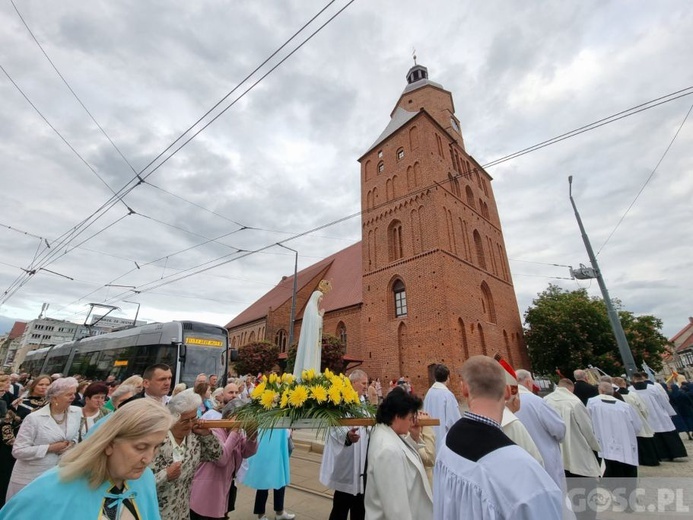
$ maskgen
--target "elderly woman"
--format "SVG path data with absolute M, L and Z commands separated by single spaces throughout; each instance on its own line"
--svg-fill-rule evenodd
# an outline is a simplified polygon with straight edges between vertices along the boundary
M 422 405 L 421 399 L 410 394 L 401 388 L 394 388 L 387 395 L 377 410 L 376 425 L 371 433 L 368 454 L 367 482 L 364 500 L 367 518 L 374 520 L 431 520 L 433 516 L 432 494 L 427 476 L 418 450 L 422 428 L 416 423 L 417 413 Z
M 44 473 L 12 498 L 0 512 L 0 520 L 22 518 L 69 518 L 73 520 L 160 520 L 154 476 L 148 466 L 166 435 L 173 420 L 166 408 L 148 399 L 140 399 L 124 406 L 112 415 L 108 428 L 101 428 L 63 457 L 57 467 Z
M 217 461 L 222 455 L 223 449 L 217 437 L 213 435 L 211 429 L 198 428 L 197 410 L 201 403 L 201 397 L 191 390 L 186 390 L 175 396 L 168 402 L 168 408 L 177 420 L 171 427 L 158 454 L 151 465 L 156 477 L 157 492 L 161 516 L 167 520 L 188 520 L 190 515 L 190 499 L 193 476 L 201 462 Z
M 236 474 L 240 468 L 243 459 L 250 457 L 257 452 L 257 434 L 256 430 L 248 436 L 241 430 L 212 429 L 212 432 L 216 435 L 223 447 L 223 455 L 215 462 L 205 462 L 200 465 L 194 475 L 190 503 L 190 520 L 226 520 L 227 512 L 233 510 L 236 491 L 234 480 Z M 233 416 L 237 407 L 245 404 L 239 399 L 234 399 L 224 409 L 221 419 L 227 419 Z
M 57 465 L 59 457 L 77 442 L 82 411 L 80 407 L 71 406 L 78 383 L 73 377 L 56 379 L 49 387 L 46 393 L 49 404 L 31 414 L 23 420 L 12 449 L 12 454 L 17 460 L 13 469 L 7 493 L 7 500 L 45 471 Z
M 88 385 L 84 391 L 84 404 L 82 408 L 82 416 L 80 425 L 78 441 L 81 442 L 96 422 L 110 412 L 102 409 L 104 405 L 109 388 L 105 383 L 96 382 Z

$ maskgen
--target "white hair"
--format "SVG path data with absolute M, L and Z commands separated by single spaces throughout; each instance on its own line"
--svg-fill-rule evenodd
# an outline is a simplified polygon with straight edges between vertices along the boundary
M 529 379 L 532 379 L 532 375 L 529 371 L 522 369 L 520 369 L 516 371 L 516 378 L 519 383 L 521 383 Z
M 75 378 L 71 377 L 64 378 L 58 379 L 51 383 L 47 390 L 46 396 L 49 400 L 54 397 L 60 395 L 67 393 L 76 391 L 77 387 L 79 383 Z
M 174 416 L 179 417 L 184 413 L 195 410 L 202 405 L 202 399 L 199 394 L 195 393 L 193 389 L 187 389 L 172 397 L 168 404 L 168 409 Z
M 349 379 L 352 383 L 360 379 L 364 378 L 368 379 L 368 376 L 365 371 L 364 371 L 360 369 L 355 369 L 357 370 L 352 371 L 350 375 L 349 374 Z

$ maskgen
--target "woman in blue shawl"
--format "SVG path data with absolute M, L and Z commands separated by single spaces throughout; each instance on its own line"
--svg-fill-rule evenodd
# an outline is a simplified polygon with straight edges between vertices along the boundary
M 164 406 L 150 399 L 140 399 L 120 407 L 109 420 L 107 427 L 98 429 L 88 438 L 65 454 L 56 467 L 44 473 L 12 497 L 0 511 L 0 520 L 27 518 L 69 518 L 73 520 L 95 520 L 99 519 L 118 520 L 130 519 L 139 520 L 160 520 L 154 476 L 148 466 L 166 435 L 173 421 L 171 414 Z

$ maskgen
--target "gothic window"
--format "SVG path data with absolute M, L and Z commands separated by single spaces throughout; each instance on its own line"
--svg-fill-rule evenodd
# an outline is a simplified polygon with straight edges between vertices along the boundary
M 485 313 L 489 322 L 496 323 L 496 315 L 495 308 L 492 295 L 489 287 L 486 282 L 482 282 L 481 286 L 482 300 L 483 305 Z
M 402 232 L 402 223 L 398 220 L 394 220 L 388 227 L 388 245 L 389 261 L 392 262 L 397 260 L 403 257 Z
M 448 172 L 448 178 L 450 185 L 450 189 L 454 195 L 455 195 L 459 198 L 461 194 L 460 191 L 459 183 L 456 177 L 452 177 L 454 176 Z
M 347 343 L 347 331 L 346 327 L 344 323 L 340 321 L 337 327 L 336 331 L 336 335 L 340 340 L 345 347 L 346 347 Z
M 379 162 L 377 167 L 378 173 L 382 173 L 384 170 L 384 162 L 382 161 L 380 162 Z
M 393 286 L 394 305 L 395 313 L 395 317 L 401 317 L 407 315 L 407 307 L 406 290 L 404 284 L 401 280 L 397 280 Z
M 404 148 L 401 148 L 397 150 L 396 155 L 398 161 L 403 160 L 405 155 L 404 150 Z
M 284 329 L 280 329 L 275 336 L 275 344 L 279 349 L 281 353 L 286 352 L 287 344 L 287 334 Z
M 474 229 L 473 235 L 476 252 L 477 262 L 482 269 L 486 269 L 486 265 L 483 244 L 481 237 L 478 231 Z
M 252 331 L 250 334 L 249 339 L 248 337 L 248 342 L 251 343 L 255 342 L 255 331 Z
M 364 173 L 365 181 L 371 180 L 372 176 L 372 171 L 373 167 L 371 162 L 369 159 L 365 164 L 364 169 Z
M 471 208 L 476 209 L 473 191 L 471 189 L 469 186 L 466 186 L 465 190 L 467 201 L 467 203 Z
M 417 148 L 418 146 L 418 128 L 415 126 L 410 129 L 409 134 L 410 149 L 413 150 Z

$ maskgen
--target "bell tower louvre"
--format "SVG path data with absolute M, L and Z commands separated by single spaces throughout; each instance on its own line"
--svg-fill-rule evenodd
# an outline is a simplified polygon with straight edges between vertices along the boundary
M 515 367 L 529 367 L 518 307 L 509 269 L 500 221 L 491 184 L 492 179 L 466 150 L 460 123 L 456 116 L 451 92 L 429 79 L 427 67 L 416 65 L 407 72 L 407 85 L 396 104 L 387 127 L 360 159 L 362 195 L 362 343 L 364 366 L 371 377 L 392 378 L 408 375 L 419 392 L 428 387 L 435 364 L 443 363 L 456 370 L 471 355 L 500 353 Z
M 321 279 L 329 279 L 334 289 L 324 297 L 323 333 L 339 337 L 346 345 L 346 357 L 351 364 L 362 364 L 370 377 L 385 381 L 408 375 L 416 391 L 422 393 L 432 383 L 435 364 L 446 363 L 454 375 L 466 359 L 474 354 L 501 355 L 516 368 L 530 368 L 522 328 L 490 177 L 467 151 L 451 93 L 429 79 L 426 67 L 416 64 L 407 73 L 407 85 L 395 105 L 389 124 L 359 160 L 361 168 L 362 240 L 298 272 L 296 317 L 293 336 L 298 339 L 305 304 Z M 277 344 L 285 358 L 289 335 L 293 276 L 286 276 L 271 290 L 227 324 L 231 346 L 238 349 L 253 341 L 266 340 Z

